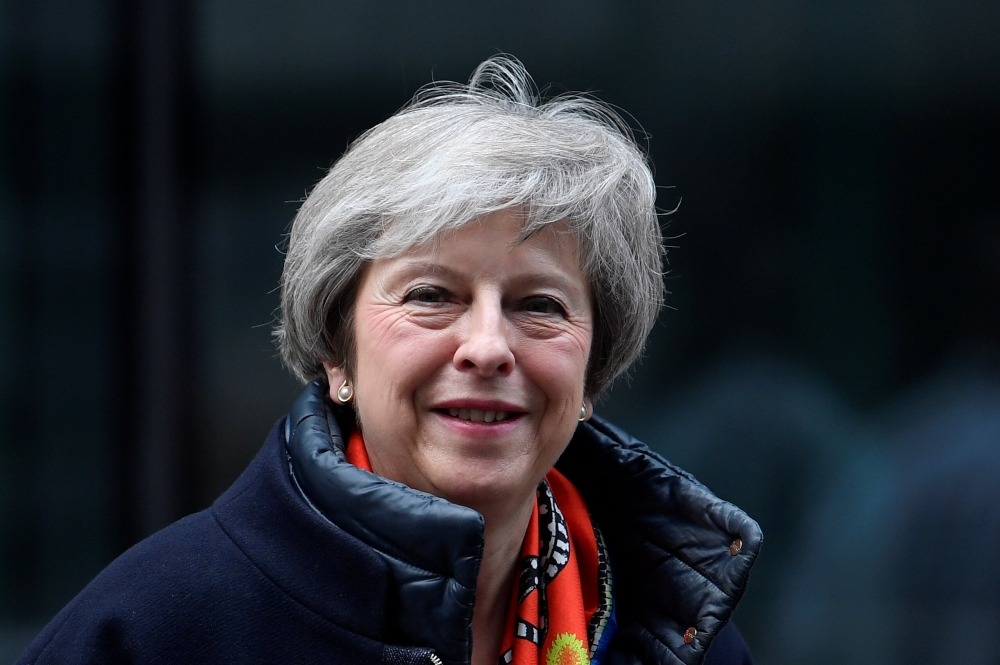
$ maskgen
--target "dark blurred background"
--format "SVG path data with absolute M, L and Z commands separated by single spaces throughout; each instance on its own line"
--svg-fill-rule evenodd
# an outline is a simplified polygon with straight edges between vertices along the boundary
M 1000 4 L 992 0 L 865 2 L 858 0 L 686 2 L 333 2 L 321 0 L 0 0 L 0 662 L 13 660 L 30 638 L 110 560 L 141 537 L 211 502 L 241 471 L 298 392 L 269 341 L 282 259 L 279 247 L 300 200 L 357 133 L 384 119 L 431 79 L 465 80 L 479 61 L 501 50 L 518 56 L 541 85 L 592 92 L 631 114 L 647 136 L 664 209 L 670 209 L 669 299 L 644 360 L 598 408 L 760 520 L 766 535 L 764 550 L 737 619 L 760 663 L 1000 663 Z

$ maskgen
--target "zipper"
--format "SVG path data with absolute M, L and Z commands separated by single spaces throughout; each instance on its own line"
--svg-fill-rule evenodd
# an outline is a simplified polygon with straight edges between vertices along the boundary
M 443 665 L 443 663 L 439 657 L 433 652 L 428 653 L 428 659 L 432 665 Z

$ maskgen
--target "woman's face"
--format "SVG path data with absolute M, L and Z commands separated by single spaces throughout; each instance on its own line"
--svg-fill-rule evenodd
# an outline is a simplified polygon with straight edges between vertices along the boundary
M 550 226 L 519 245 L 520 218 L 507 211 L 492 214 L 399 257 L 373 262 L 363 275 L 357 295 L 355 315 L 356 354 L 355 401 L 372 467 L 379 475 L 481 511 L 533 498 L 536 486 L 558 458 L 573 435 L 580 413 L 593 324 L 590 289 L 578 262 L 576 240 L 563 223 Z M 328 366 L 332 398 L 344 378 L 339 369 Z

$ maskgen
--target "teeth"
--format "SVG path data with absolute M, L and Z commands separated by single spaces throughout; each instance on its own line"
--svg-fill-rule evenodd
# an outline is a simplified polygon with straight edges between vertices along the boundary
M 448 414 L 452 417 L 454 417 L 475 422 L 484 422 L 486 423 L 502 421 L 508 418 L 509 413 L 505 411 L 484 411 L 473 409 L 468 409 L 448 408 Z

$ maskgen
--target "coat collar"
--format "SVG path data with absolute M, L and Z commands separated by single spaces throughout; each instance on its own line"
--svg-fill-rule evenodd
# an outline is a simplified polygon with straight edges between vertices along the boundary
M 743 593 L 762 539 L 758 525 L 738 508 L 715 497 L 705 487 L 625 433 L 597 416 L 580 426 L 557 466 L 579 488 L 606 539 L 615 576 L 615 603 L 619 629 L 610 650 L 638 662 L 701 663 L 713 638 L 724 628 Z M 292 478 L 315 512 L 383 556 L 391 578 L 386 620 L 389 637 L 401 643 L 434 649 L 447 665 L 466 665 L 471 657 L 471 620 L 476 580 L 483 547 L 483 519 L 477 512 L 355 468 L 344 458 L 345 433 L 350 427 L 352 414 L 332 406 L 322 381 L 310 383 L 290 411 L 284 430 Z
M 449 665 L 467 664 L 471 657 L 471 621 L 477 575 L 482 555 L 484 520 L 478 512 L 358 469 L 345 460 L 345 436 L 352 414 L 341 408 L 338 415 L 326 396 L 325 383 L 313 381 L 294 404 L 287 418 L 285 432 L 292 476 L 313 508 L 336 526 L 380 553 L 387 563 L 391 578 L 386 620 L 388 638 L 398 643 L 431 648 Z
M 615 576 L 615 608 L 619 629 L 610 649 L 631 654 L 629 662 L 701 663 L 713 639 L 725 627 L 745 590 L 751 568 L 761 547 L 762 533 L 757 523 L 737 507 L 716 497 L 688 473 L 676 467 L 619 428 L 596 416 L 580 426 L 557 466 L 579 488 L 605 538 Z

